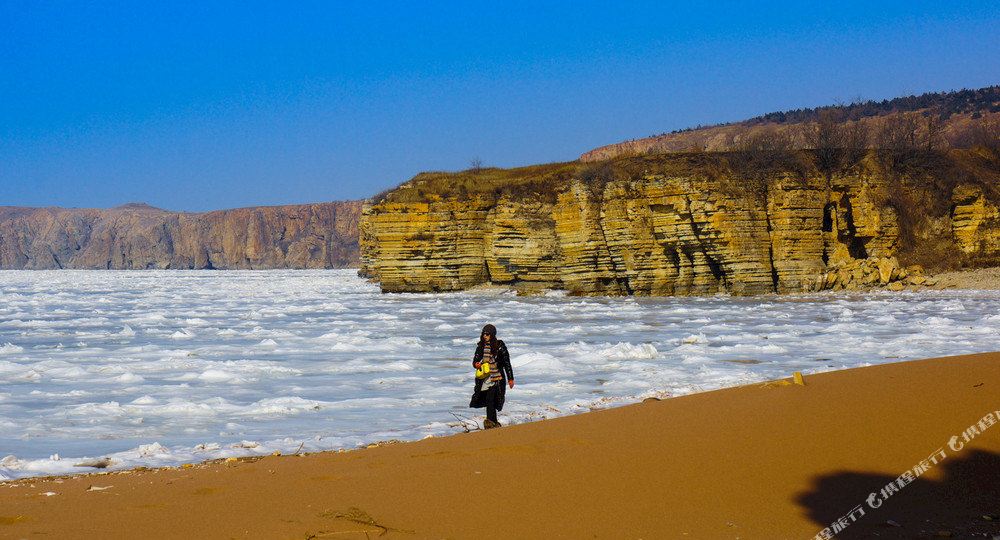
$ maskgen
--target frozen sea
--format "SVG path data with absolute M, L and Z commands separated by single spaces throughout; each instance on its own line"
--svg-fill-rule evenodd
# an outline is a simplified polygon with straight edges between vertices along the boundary
M 456 417 L 481 418 L 482 411 L 467 408 L 473 380 L 471 358 L 482 324 L 494 322 L 511 352 L 516 384 L 500 417 L 502 423 L 517 423 L 635 402 L 650 396 L 673 396 L 788 376 L 795 369 L 808 373 L 942 355 L 1000 350 L 999 291 L 950 291 L 911 293 L 823 294 L 777 297 L 627 298 L 521 297 L 493 292 L 430 294 L 384 294 L 350 270 L 316 271 L 0 271 L 0 479 L 95 470 L 75 465 L 99 458 L 111 458 L 111 469 L 178 464 L 222 457 L 348 448 L 386 439 L 411 440 L 457 432 Z

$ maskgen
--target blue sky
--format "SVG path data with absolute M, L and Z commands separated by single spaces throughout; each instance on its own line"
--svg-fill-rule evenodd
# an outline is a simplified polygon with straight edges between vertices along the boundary
M 735 120 L 775 110 L 1000 83 L 1000 2 L 719 2 L 435 2 L 34 2 L 0 0 L 0 205 L 106 207 L 139 200 L 168 209 L 194 211 L 243 206 L 364 198 L 424 170 L 462 170 L 477 156 L 485 165 L 508 166 L 575 159 L 580 153 L 600 145 L 695 125 Z

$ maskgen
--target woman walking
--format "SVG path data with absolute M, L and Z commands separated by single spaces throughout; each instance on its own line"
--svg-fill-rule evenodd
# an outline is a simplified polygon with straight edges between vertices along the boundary
M 487 417 L 484 423 L 486 430 L 502 425 L 497 421 L 497 412 L 502 410 L 505 398 L 506 385 L 513 389 L 514 379 L 509 354 L 503 341 L 496 338 L 496 328 L 491 324 L 487 324 L 483 329 L 473 359 L 473 366 L 477 371 L 473 395 L 469 407 L 476 408 L 487 407 Z

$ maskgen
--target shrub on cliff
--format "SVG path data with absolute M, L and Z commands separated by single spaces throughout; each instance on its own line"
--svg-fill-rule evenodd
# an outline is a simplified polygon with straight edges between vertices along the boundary
M 857 165 L 867 152 L 869 141 L 868 127 L 864 123 L 857 121 L 845 121 L 843 112 L 838 109 L 829 109 L 818 112 L 818 120 L 808 127 L 805 134 L 807 147 L 813 149 L 816 167 L 828 177 L 835 173 Z
M 979 264 L 996 264 L 1000 261 L 969 261 L 956 247 L 949 226 L 953 205 L 952 196 L 959 185 L 977 186 L 995 205 L 1000 199 L 1000 161 L 997 154 L 990 151 L 948 150 L 929 150 L 925 148 L 904 148 L 891 153 L 884 150 L 877 153 L 878 158 L 874 163 L 880 168 L 872 172 L 887 179 L 887 187 L 884 205 L 895 210 L 899 227 L 899 258 L 906 264 L 918 264 L 933 270 L 951 269 L 975 262 Z
M 730 167 L 733 174 L 732 182 L 734 186 L 744 193 L 753 197 L 758 201 L 765 202 L 769 185 L 779 174 L 791 171 L 804 174 L 805 165 L 802 159 L 802 153 L 793 151 L 792 141 L 787 134 L 769 126 L 748 131 L 737 138 L 733 144 L 733 151 L 728 154 Z
M 580 166 L 579 162 L 567 162 L 538 165 L 508 169 L 486 167 L 455 172 L 423 172 L 394 189 L 373 198 L 375 203 L 384 202 L 402 203 L 426 201 L 429 196 L 444 197 L 479 197 L 500 198 L 503 194 L 522 195 L 529 193 L 547 194 L 554 193 L 558 186 L 566 182 L 575 175 Z

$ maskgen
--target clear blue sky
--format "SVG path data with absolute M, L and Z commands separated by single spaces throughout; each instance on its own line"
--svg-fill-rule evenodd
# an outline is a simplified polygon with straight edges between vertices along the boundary
M 573 159 L 591 147 L 689 126 L 735 120 L 775 110 L 1000 83 L 1000 2 L 775 2 L 766 7 L 747 7 L 753 2 L 368 2 L 57 2 L 0 0 L 0 205 L 106 207 L 139 200 L 168 209 L 196 211 L 231 207 L 362 198 L 404 181 L 421 170 L 462 170 L 477 156 L 487 165 L 508 166 Z

